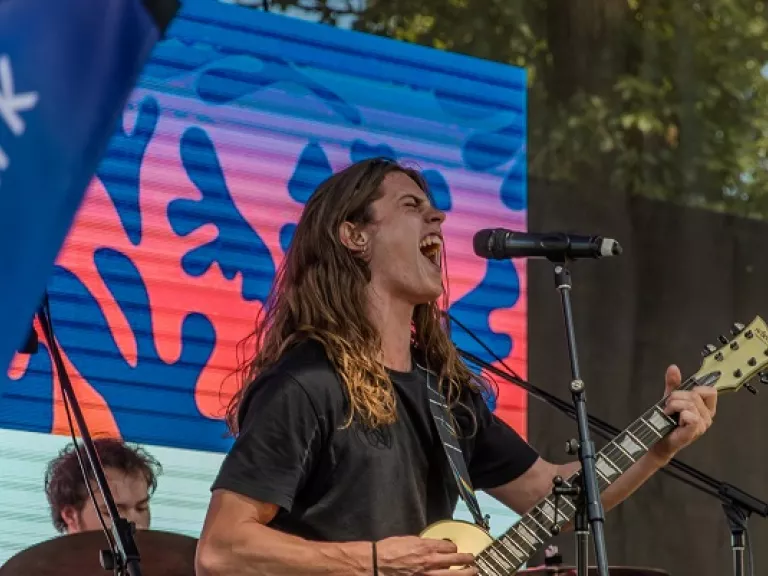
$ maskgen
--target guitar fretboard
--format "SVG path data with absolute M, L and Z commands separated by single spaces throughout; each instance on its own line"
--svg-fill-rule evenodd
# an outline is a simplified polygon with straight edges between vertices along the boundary
M 560 528 L 575 516 L 576 507 L 569 497 L 559 496 L 555 508 L 555 495 L 551 495 L 538 504 L 498 539 L 476 556 L 476 565 L 482 576 L 508 576 L 520 568 L 553 535 L 554 527 Z M 599 491 L 603 491 L 624 473 L 655 444 L 671 432 L 676 426 L 676 422 L 663 411 L 666 398 L 653 406 L 599 451 L 596 456 L 595 467 Z M 580 477 L 580 471 L 563 482 L 564 487 L 572 486 Z M 689 379 L 681 385 L 680 389 L 690 389 L 698 383 L 695 379 Z

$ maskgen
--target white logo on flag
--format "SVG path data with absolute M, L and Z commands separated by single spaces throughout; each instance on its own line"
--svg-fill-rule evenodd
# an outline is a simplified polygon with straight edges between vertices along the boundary
M 37 104 L 39 97 L 38 92 L 15 93 L 13 74 L 9 55 L 3 54 L 0 58 L 0 118 L 16 137 L 23 135 L 25 128 L 25 123 L 20 113 L 31 110 Z M 0 147 L 0 171 L 6 170 L 10 165 L 10 160 L 5 152 Z

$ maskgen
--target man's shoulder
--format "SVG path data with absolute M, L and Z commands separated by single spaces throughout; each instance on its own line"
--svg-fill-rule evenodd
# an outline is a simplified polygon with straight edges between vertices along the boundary
M 279 380 L 302 389 L 317 408 L 335 406 L 343 399 L 343 391 L 339 377 L 322 344 L 315 340 L 308 339 L 297 343 L 284 352 L 282 356 L 256 380 Z
M 290 375 L 297 380 L 301 381 L 313 376 L 329 373 L 335 375 L 335 370 L 322 344 L 314 339 L 305 339 L 296 343 L 283 352 L 279 359 L 270 367 L 269 372 L 277 372 Z

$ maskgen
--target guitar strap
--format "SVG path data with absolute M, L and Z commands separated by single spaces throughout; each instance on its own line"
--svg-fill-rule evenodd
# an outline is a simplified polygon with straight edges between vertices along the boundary
M 451 415 L 444 396 L 436 387 L 437 376 L 428 369 L 416 364 L 424 372 L 426 376 L 430 410 L 438 432 L 450 467 L 457 485 L 460 496 L 471 513 L 476 524 L 489 531 L 488 517 L 483 515 L 473 489 L 462 451 L 458 444 L 457 437 L 452 421 Z

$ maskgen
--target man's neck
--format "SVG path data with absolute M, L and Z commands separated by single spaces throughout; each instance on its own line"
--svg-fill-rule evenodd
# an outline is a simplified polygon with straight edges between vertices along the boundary
M 410 372 L 412 368 L 411 347 L 411 323 L 414 309 L 411 304 L 369 287 L 368 310 L 369 317 L 380 334 L 381 342 L 382 363 L 389 369 L 404 372 Z

